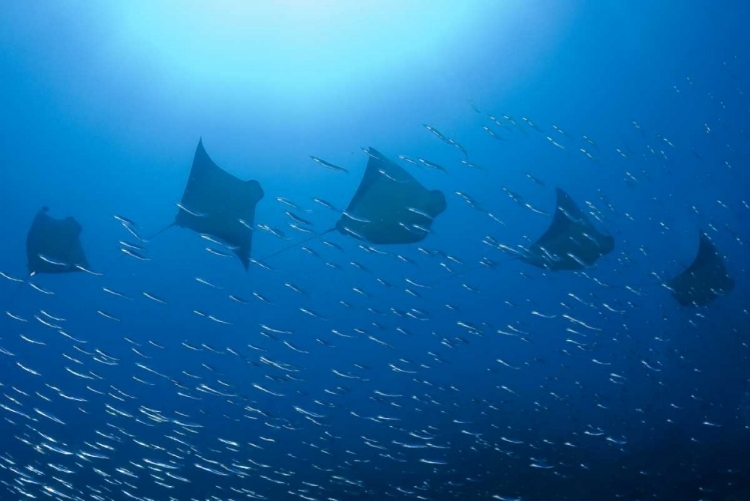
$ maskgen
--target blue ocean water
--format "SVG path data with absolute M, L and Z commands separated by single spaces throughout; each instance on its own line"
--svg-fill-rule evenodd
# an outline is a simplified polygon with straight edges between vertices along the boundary
M 492 1 L 286 1 L 276 2 L 7 2 L 0 6 L 1 159 L 0 346 L 0 499 L 259 499 L 750 500 L 750 375 L 747 366 L 748 137 L 747 7 L 744 2 Z M 360 185 L 370 158 L 365 149 L 372 147 L 447 201 L 446 211 L 407 229 L 419 242 L 383 246 L 331 231 Z M 186 228 L 172 227 L 149 239 L 174 221 L 200 139 L 212 160 L 226 172 L 264 187 L 252 226 L 252 262 L 247 272 L 232 252 Z M 43 206 L 53 218 L 76 218 L 91 272 L 28 274 L 26 234 Z M 564 211 L 555 209 L 558 186 L 580 207 L 579 232 L 562 240 L 587 243 L 595 231 L 614 237 L 615 248 L 578 270 L 553 269 L 566 255 L 544 248 L 542 268 L 519 259 Z M 735 285 L 706 305 L 681 305 L 664 285 L 693 263 L 703 231 Z M 379 211 L 419 209 L 418 199 L 372 195 Z M 312 155 L 349 172 L 326 169 Z

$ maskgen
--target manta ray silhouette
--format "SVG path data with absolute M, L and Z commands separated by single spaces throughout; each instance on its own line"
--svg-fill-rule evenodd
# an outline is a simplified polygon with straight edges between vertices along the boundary
M 28 232 L 26 244 L 28 269 L 31 274 L 44 273 L 62 273 L 83 271 L 88 268 L 88 262 L 80 240 L 82 226 L 72 217 L 58 219 L 48 215 L 48 207 L 43 207 L 37 214 Z
M 615 244 L 613 237 L 598 230 L 568 194 L 560 188 L 556 188 L 556 208 L 551 225 L 520 257 L 521 260 L 538 267 L 547 269 L 551 271 L 572 270 L 580 270 L 592 265 L 601 257 L 613 251 Z
M 247 271 L 250 259 L 256 205 L 264 196 L 264 192 L 259 182 L 254 180 L 243 181 L 220 168 L 208 155 L 201 140 L 198 144 L 189 177 L 173 224 L 199 233 L 208 235 L 222 242 L 234 252 Z
M 367 151 L 369 158 L 365 172 L 358 188 L 335 228 L 341 233 L 375 244 L 407 244 L 422 241 L 428 236 L 435 218 L 446 210 L 447 205 L 444 194 L 438 190 L 429 190 L 404 169 L 386 158 L 382 153 L 370 147 Z
M 724 260 L 709 237 L 702 230 L 699 235 L 699 247 L 697 255 L 691 264 L 681 273 L 664 284 L 672 293 L 673 297 L 683 306 L 704 306 L 718 298 L 731 292 L 735 285 L 734 280 L 728 276 L 725 265 Z

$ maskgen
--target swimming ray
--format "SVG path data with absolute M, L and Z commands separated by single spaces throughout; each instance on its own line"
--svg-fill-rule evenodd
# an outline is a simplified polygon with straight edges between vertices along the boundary
M 444 194 L 437 190 L 428 190 L 404 169 L 388 159 L 374 148 L 370 148 L 368 162 L 364 175 L 358 189 L 336 225 L 336 231 L 375 244 L 405 244 L 419 242 L 425 239 L 430 232 L 434 219 L 444 211 L 447 206 Z
M 318 233 L 272 253 L 264 258 L 264 261 L 333 231 L 375 244 L 406 244 L 419 242 L 425 239 L 431 231 L 435 218 L 446 210 L 447 204 L 444 194 L 438 190 L 428 190 L 404 169 L 386 158 L 383 154 L 373 148 L 368 148 L 368 162 L 361 182 L 351 201 L 334 228 Z
M 587 216 L 564 190 L 556 188 L 557 199 L 555 213 L 551 224 L 541 237 L 537 240 L 520 256 L 521 260 L 538 267 L 552 271 L 571 270 L 580 270 L 592 265 L 601 257 L 611 252 L 614 248 L 614 237 L 598 230 Z
M 76 272 L 88 270 L 89 265 L 80 240 L 82 226 L 72 217 L 57 219 L 49 215 L 47 207 L 43 207 L 37 214 L 28 232 L 26 246 L 29 272 L 33 275 L 37 273 L 59 273 Z
M 209 157 L 200 139 L 197 147 L 188 181 L 175 218 L 174 225 L 190 229 L 202 235 L 208 235 L 221 242 L 238 256 L 246 271 L 249 267 L 256 205 L 264 196 L 264 192 L 259 182 L 255 180 L 244 181 L 223 170 Z
M 699 238 L 699 248 L 696 256 L 692 263 L 682 272 L 664 284 L 671 292 L 673 297 L 683 306 L 704 306 L 718 298 L 731 292 L 735 284 L 734 280 L 728 276 L 723 258 L 709 237 L 701 230 Z

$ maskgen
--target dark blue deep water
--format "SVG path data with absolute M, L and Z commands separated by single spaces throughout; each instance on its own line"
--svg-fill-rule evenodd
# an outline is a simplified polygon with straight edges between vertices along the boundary
M 747 254 L 750 247 L 748 8 L 745 1 L 492 0 L 431 2 L 419 0 L 204 2 L 196 1 L 8 2 L 0 10 L 0 499 L 123 500 L 215 499 L 324 500 L 750 500 L 750 343 Z M 251 218 L 240 223 L 232 208 L 249 202 L 226 185 L 196 184 L 209 205 L 181 203 L 200 139 L 211 161 L 236 178 L 260 182 L 264 194 Z M 56 219 L 75 218 L 87 264 L 67 258 L 60 236 L 44 230 L 26 242 L 37 213 L 54 228 Z M 178 214 L 253 239 L 247 271 L 226 235 L 169 226 Z M 363 205 L 351 204 L 370 162 L 373 185 Z M 430 213 L 425 187 L 445 201 L 445 211 Z M 688 269 L 682 297 L 672 280 Z M 707 253 L 692 267 L 702 233 Z

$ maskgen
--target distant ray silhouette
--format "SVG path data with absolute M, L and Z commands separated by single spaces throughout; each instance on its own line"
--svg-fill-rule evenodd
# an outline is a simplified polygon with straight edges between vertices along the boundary
M 703 306 L 708 304 L 717 298 L 731 292 L 735 284 L 734 280 L 728 276 L 723 257 L 719 255 L 715 246 L 706 234 L 701 231 L 698 252 L 690 266 L 674 278 L 664 284 L 672 293 L 673 297 L 683 306 L 693 305 Z
M 31 274 L 42 273 L 62 273 L 83 271 L 88 268 L 88 262 L 80 240 L 82 226 L 72 217 L 57 219 L 48 215 L 48 208 L 44 207 L 37 214 L 29 230 L 27 237 L 27 265 Z
M 264 192 L 258 181 L 253 180 L 243 181 L 223 170 L 213 162 L 206 152 L 200 139 L 197 147 L 188 181 L 175 219 L 174 224 L 214 238 L 223 243 L 237 255 L 247 271 L 249 265 L 252 243 L 253 230 L 256 204 L 264 197 Z
M 368 148 L 366 152 L 369 158 L 364 175 L 356 192 L 342 216 L 334 227 L 271 253 L 264 260 L 278 255 L 334 231 L 374 244 L 405 244 L 414 243 L 424 240 L 431 231 L 432 224 L 437 216 L 444 212 L 447 206 L 444 194 L 438 190 L 428 190 L 404 169 L 389 160 L 381 153 L 373 148 Z
M 366 241 L 373 244 L 405 244 L 418 242 L 424 240 L 430 232 L 434 218 L 444 212 L 447 206 L 444 194 L 437 190 L 428 190 L 403 168 L 392 162 L 374 148 L 368 148 L 369 158 L 366 169 L 359 187 L 335 228 L 340 232 Z
M 614 238 L 599 231 L 568 194 L 560 188 L 556 188 L 557 201 L 552 223 L 543 235 L 531 245 L 527 251 L 521 254 L 520 259 L 532 265 L 552 271 L 571 270 L 580 270 L 592 265 L 601 257 L 611 252 L 614 248 Z

